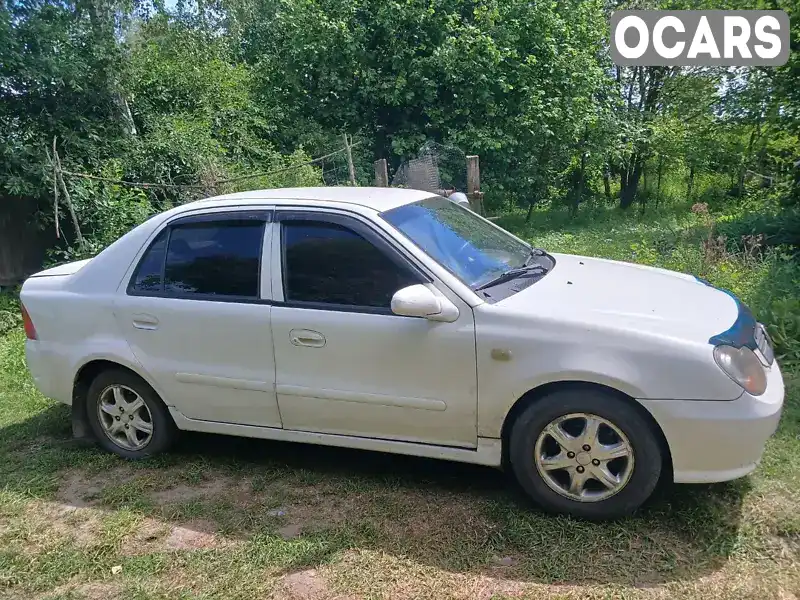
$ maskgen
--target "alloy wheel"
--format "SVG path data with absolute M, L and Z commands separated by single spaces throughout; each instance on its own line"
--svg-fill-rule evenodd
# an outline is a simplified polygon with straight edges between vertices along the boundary
M 605 500 L 622 490 L 631 478 L 634 466 L 634 453 L 632 445 L 622 431 L 608 419 L 589 413 L 580 412 L 567 414 L 551 421 L 538 436 L 534 451 L 534 461 L 539 473 L 547 485 L 558 494 L 578 502 L 595 502 Z
M 153 421 L 151 413 L 143 398 L 134 390 L 124 385 L 115 384 L 107 387 L 100 393 L 99 400 L 97 407 L 99 422 L 104 432 L 113 443 L 126 450 L 141 450 L 151 441 L 153 434 Z

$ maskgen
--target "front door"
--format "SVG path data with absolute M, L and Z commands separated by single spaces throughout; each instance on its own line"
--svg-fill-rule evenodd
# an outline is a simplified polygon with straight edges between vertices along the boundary
M 215 213 L 178 219 L 164 228 L 144 254 L 127 288 L 118 294 L 115 304 L 116 318 L 135 355 L 159 388 L 166 402 L 191 419 L 279 427 L 281 423 L 274 388 L 274 365 L 270 323 L 270 306 L 261 299 L 268 296 L 269 282 L 268 269 L 262 278 L 264 248 L 269 252 L 269 212 L 257 211 L 250 213 Z
M 438 289 L 457 305 L 461 314 L 455 322 L 447 323 L 394 315 L 389 308 L 392 295 L 401 288 L 418 283 L 436 287 L 436 283 L 398 251 L 391 243 L 362 219 L 337 213 L 279 211 L 273 246 L 273 294 L 275 299 L 271 318 L 276 361 L 276 388 L 283 426 L 288 429 L 469 447 L 477 446 L 476 417 L 477 400 L 476 383 L 475 328 L 471 308 L 449 290 Z

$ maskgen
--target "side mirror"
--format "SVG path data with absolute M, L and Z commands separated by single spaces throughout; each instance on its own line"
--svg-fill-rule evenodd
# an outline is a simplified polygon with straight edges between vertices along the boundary
M 443 296 L 438 296 L 426 286 L 421 284 L 416 284 L 402 289 L 396 292 L 391 301 L 391 309 L 393 313 L 398 315 L 425 318 L 434 321 L 453 322 L 458 318 L 459 314 L 458 308 L 448 299 Z

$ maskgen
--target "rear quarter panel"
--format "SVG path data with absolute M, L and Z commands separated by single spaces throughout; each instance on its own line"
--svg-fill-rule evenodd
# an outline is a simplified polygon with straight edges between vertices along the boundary
M 63 290 L 41 289 L 38 278 L 27 281 L 23 287 L 21 299 L 27 310 L 36 329 L 38 339 L 26 341 L 26 356 L 29 368 L 40 391 L 47 396 L 67 404 L 72 403 L 72 390 L 75 377 L 82 366 L 93 360 L 104 359 L 119 363 L 141 374 L 142 370 L 132 353 L 128 344 L 119 331 L 113 313 L 113 298 L 108 295 L 88 295 Z

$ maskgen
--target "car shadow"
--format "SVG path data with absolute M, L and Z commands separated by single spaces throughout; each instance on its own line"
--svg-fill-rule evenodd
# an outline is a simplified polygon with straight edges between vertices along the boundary
M 153 523 L 219 537 L 239 545 L 257 538 L 277 544 L 310 541 L 280 566 L 286 572 L 323 564 L 346 550 L 374 550 L 452 572 L 526 582 L 559 583 L 585 582 L 645 586 L 678 580 L 697 579 L 721 568 L 733 551 L 739 535 L 743 499 L 750 486 L 748 480 L 709 486 L 664 486 L 636 516 L 612 523 L 596 523 L 545 514 L 532 505 L 504 472 L 485 467 L 365 451 L 203 434 L 185 434 L 174 451 L 148 461 L 126 462 L 95 447 L 83 447 L 70 440 L 67 407 L 53 406 L 26 420 L 0 428 L 0 489 L 69 508 L 88 508 L 106 514 L 123 509 L 140 514 Z M 143 550 L 159 551 L 160 546 L 141 541 Z

